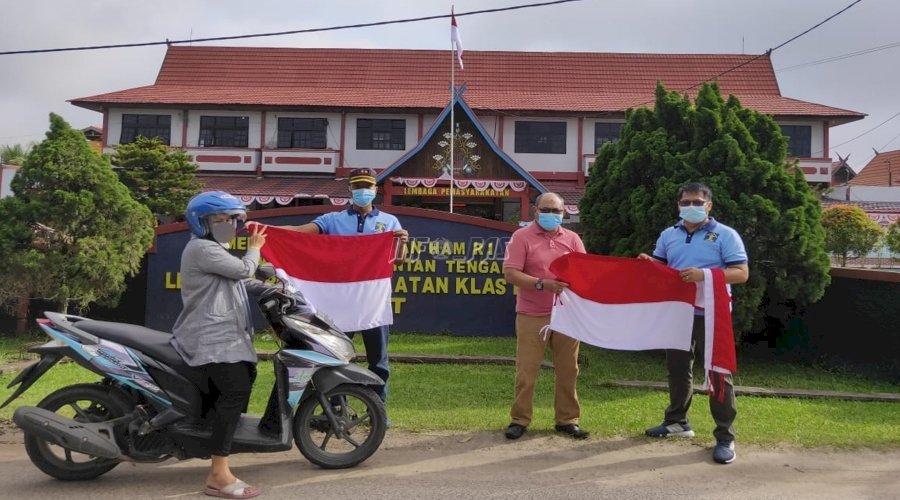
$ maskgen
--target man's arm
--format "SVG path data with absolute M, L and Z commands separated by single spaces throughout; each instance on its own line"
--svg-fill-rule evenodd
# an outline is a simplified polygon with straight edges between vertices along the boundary
M 290 226 L 291 225 L 279 226 L 282 228 L 296 231 L 309 234 L 320 234 L 320 229 L 318 225 L 312 222 L 307 224 Z
M 534 288 L 538 278 L 529 275 L 520 270 L 510 267 L 504 267 L 504 277 L 506 281 L 520 288 Z M 567 283 L 554 279 L 547 278 L 543 280 L 543 290 L 554 293 L 559 293 L 569 286 Z
M 299 225 L 271 226 L 274 227 L 311 234 L 320 234 L 320 229 L 318 225 L 312 222 L 307 224 Z M 249 221 L 245 224 L 248 230 L 252 230 L 253 226 L 257 226 L 264 227 L 264 224 L 254 221 Z
M 749 268 L 748 264 L 737 264 L 726 267 L 724 271 L 726 284 L 741 284 L 746 282 L 749 278 Z

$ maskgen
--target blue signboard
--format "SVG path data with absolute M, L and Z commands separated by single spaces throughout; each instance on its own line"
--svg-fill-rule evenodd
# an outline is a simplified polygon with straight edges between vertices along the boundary
M 506 245 L 515 226 L 474 217 L 450 214 L 444 212 L 404 207 L 390 207 L 386 210 L 397 217 L 410 236 L 406 262 L 395 265 L 392 282 L 393 292 L 394 331 L 465 336 L 514 336 L 515 297 L 513 287 L 504 281 L 502 267 Z M 155 251 L 148 258 L 146 326 L 161 330 L 170 330 L 181 310 L 179 269 L 181 253 L 191 236 L 184 223 L 158 229 Z M 317 215 L 335 209 L 327 206 L 283 208 L 250 213 L 250 218 L 271 225 L 298 225 L 312 221 Z M 232 246 L 234 255 L 241 255 L 246 248 L 246 237 L 237 237 Z M 267 325 L 257 312 L 256 327 L 263 328 Z

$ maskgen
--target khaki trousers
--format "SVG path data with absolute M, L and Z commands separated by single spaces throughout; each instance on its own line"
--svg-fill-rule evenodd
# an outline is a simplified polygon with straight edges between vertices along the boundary
M 575 424 L 579 423 L 580 409 L 576 389 L 576 381 L 579 371 L 577 361 L 579 349 L 579 341 L 551 330 L 546 341 L 539 331 L 550 322 L 550 316 L 530 316 L 516 314 L 516 332 L 517 340 L 515 390 L 514 399 L 510 413 L 511 423 L 527 426 L 531 423 L 533 415 L 533 401 L 535 384 L 548 343 L 552 351 L 552 358 L 555 370 L 555 395 L 554 399 L 555 421 L 557 425 Z

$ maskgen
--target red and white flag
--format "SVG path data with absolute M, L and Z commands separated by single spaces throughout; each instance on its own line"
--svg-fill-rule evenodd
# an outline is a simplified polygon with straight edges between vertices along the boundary
M 622 350 L 674 349 L 690 350 L 695 305 L 704 309 L 705 321 L 705 341 L 704 364 L 706 372 L 732 373 L 736 371 L 736 360 L 728 289 L 721 269 L 705 269 L 705 280 L 696 284 L 682 282 L 678 270 L 645 260 L 574 253 L 569 253 L 554 260 L 549 271 L 570 285 L 558 298 L 552 312 L 550 329 L 598 347 Z
M 315 308 L 331 318 L 336 326 L 347 333 L 392 324 L 391 283 L 394 256 L 393 233 L 389 232 L 370 235 L 350 236 L 315 235 L 269 226 L 266 232 L 266 243 L 261 250 L 262 256 L 274 266 L 278 275 L 300 290 Z
M 460 67 L 460 69 L 464 69 L 463 60 L 462 58 L 463 54 L 463 47 L 458 26 L 455 17 L 451 10 L 451 38 L 452 46 L 455 48 L 457 57 Z

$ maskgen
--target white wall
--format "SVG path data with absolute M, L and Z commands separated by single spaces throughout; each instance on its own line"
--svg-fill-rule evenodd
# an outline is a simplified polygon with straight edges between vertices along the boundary
M 827 197 L 834 200 L 848 201 L 892 202 L 900 202 L 900 186 L 886 187 L 888 186 L 841 186 L 833 188 L 827 195 Z M 846 194 L 849 189 L 849 196 Z
M 14 167 L 6 165 L 3 165 L 0 174 L 0 198 L 12 195 L 11 186 L 11 182 L 19 167 Z
M 170 145 L 180 147 L 182 140 L 183 111 L 169 108 L 111 108 L 108 115 L 106 136 L 108 146 L 118 145 L 121 137 L 122 121 L 122 114 L 128 114 L 163 115 L 171 115 Z

